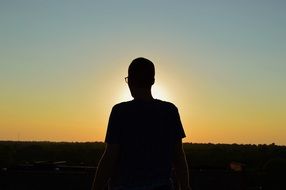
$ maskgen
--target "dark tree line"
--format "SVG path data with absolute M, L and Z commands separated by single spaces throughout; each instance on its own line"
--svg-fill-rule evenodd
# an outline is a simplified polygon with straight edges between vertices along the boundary
M 207 144 L 185 143 L 184 146 L 188 161 L 193 169 L 228 169 L 229 163 L 234 162 L 240 163 L 244 165 L 246 170 L 273 170 L 286 169 L 286 146 L 278 146 L 274 144 L 266 145 L 260 145 L 220 144 Z M 104 150 L 104 143 L 98 142 L 84 142 L 80 143 L 76 142 L 71 143 L 65 142 L 27 142 L 5 141 L 0 141 L 0 167 L 8 167 L 23 164 L 31 163 L 39 161 L 66 161 L 66 165 L 75 165 L 96 166 Z

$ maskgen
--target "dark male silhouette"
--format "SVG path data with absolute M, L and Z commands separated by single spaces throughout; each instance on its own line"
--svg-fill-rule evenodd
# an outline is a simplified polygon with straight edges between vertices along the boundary
M 171 178 L 172 168 L 174 168 L 178 181 L 179 186 L 181 190 L 190 190 L 188 169 L 184 151 L 182 145 L 182 139 L 185 135 L 176 106 L 171 103 L 152 98 L 151 88 L 155 81 L 155 70 L 154 65 L 150 60 L 143 58 L 138 58 L 132 61 L 128 69 L 128 77 L 124 78 L 128 84 L 131 94 L 135 98 L 131 101 L 119 103 L 113 107 L 110 115 L 107 132 L 105 140 L 106 144 L 106 148 L 97 168 L 92 190 L 102 190 L 106 188 L 107 184 L 110 190 L 170 190 L 174 189 Z

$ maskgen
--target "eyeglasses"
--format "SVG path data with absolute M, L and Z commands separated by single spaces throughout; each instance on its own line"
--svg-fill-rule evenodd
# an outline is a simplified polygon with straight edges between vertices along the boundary
M 126 77 L 124 78 L 126 83 L 128 84 L 128 77 Z

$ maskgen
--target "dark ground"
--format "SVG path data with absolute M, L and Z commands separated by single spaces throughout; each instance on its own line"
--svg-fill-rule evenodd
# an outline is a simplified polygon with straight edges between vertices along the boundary
M 0 144 L 0 190 L 21 189 L 33 189 L 37 190 L 56 189 L 66 190 L 75 189 L 90 189 L 96 166 L 104 149 L 104 143 L 62 143 L 40 142 L 7 142 L 2 141 Z M 190 178 L 193 190 L 206 190 L 211 189 L 234 190 L 243 189 L 252 190 L 257 189 L 282 190 L 286 189 L 286 146 L 266 145 L 240 145 L 234 144 L 230 145 L 224 144 L 190 144 L 183 144 L 189 164 L 191 168 L 190 174 Z M 234 163 L 239 166 L 238 171 L 230 167 L 230 163 Z

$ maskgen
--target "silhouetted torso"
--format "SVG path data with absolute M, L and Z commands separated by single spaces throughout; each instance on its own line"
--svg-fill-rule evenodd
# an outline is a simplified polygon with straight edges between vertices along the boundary
M 175 141 L 185 137 L 185 134 L 182 126 L 177 108 L 173 104 L 155 99 L 150 101 L 134 100 L 118 104 L 113 107 L 109 120 L 105 142 L 111 144 L 120 144 L 120 157 L 116 168 L 114 168 L 115 172 L 115 175 L 111 177 L 110 183 L 112 186 L 123 185 L 135 186 L 140 185 L 147 185 L 160 181 L 169 180 L 171 173 L 171 168 L 173 153 L 173 148 Z

